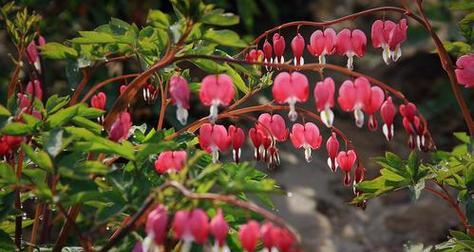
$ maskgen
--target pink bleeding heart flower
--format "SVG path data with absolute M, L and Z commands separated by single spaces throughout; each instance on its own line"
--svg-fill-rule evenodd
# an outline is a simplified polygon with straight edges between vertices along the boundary
M 261 62 L 263 60 L 264 56 L 264 52 L 261 50 L 253 49 L 248 53 L 247 53 L 245 57 L 246 61 L 251 62 Z
M 105 109 L 107 98 L 106 94 L 103 92 L 99 92 L 98 94 L 94 95 L 91 99 L 91 106 L 94 108 L 102 110 L 106 110 Z
M 324 124 L 328 127 L 332 126 L 334 119 L 334 114 L 331 109 L 334 105 L 334 101 L 335 85 L 334 81 L 331 77 L 327 77 L 322 81 L 317 82 L 314 91 L 314 95 L 316 103 L 316 107 Z
M 401 43 L 405 41 L 407 37 L 407 28 L 408 28 L 406 19 L 403 19 L 397 24 L 389 20 L 385 21 L 377 20 L 373 23 L 371 31 L 372 44 L 374 48 L 383 48 L 383 56 L 384 62 L 388 65 L 391 59 L 396 62 L 401 56 L 401 51 L 400 47 Z
M 212 159 L 215 164 L 219 158 L 219 151 L 223 152 L 227 150 L 230 144 L 230 140 L 225 127 L 221 125 L 214 125 L 209 123 L 205 123 L 200 127 L 199 134 L 199 142 L 202 149 L 212 154 Z
M 346 186 L 350 185 L 351 180 L 350 176 L 350 172 L 355 163 L 355 162 L 357 158 L 356 153 L 352 150 L 348 150 L 350 151 L 340 151 L 337 156 L 337 162 L 342 171 L 345 173 L 344 178 L 344 183 Z
M 288 135 L 288 130 L 286 127 L 285 121 L 281 115 L 277 114 L 271 115 L 268 113 L 262 113 L 258 118 L 258 122 L 257 127 L 265 134 L 266 134 L 270 133 L 272 138 L 277 141 L 282 142 L 286 140 Z
M 217 75 L 208 75 L 202 80 L 201 87 L 199 95 L 201 103 L 206 106 L 210 106 L 210 121 L 215 122 L 217 118 L 218 110 L 218 106 L 228 106 L 232 100 L 235 94 L 235 92 L 232 80 L 229 75 L 223 74 Z
M 380 114 L 384 123 L 382 130 L 387 140 L 388 141 L 389 141 L 393 138 L 394 132 L 393 121 L 394 123 L 394 118 L 397 112 L 397 110 L 392 100 L 392 97 L 387 97 L 387 98 L 380 108 Z
M 44 38 L 45 37 L 39 36 L 37 40 L 38 41 L 33 40 L 29 43 L 26 49 L 26 53 L 28 60 L 29 63 L 34 66 L 35 69 L 40 73 L 41 73 L 41 64 L 39 54 L 37 47 L 38 46 L 42 46 L 47 43 L 46 42 Z
M 176 212 L 172 223 L 172 227 L 174 234 L 175 239 L 183 240 L 183 246 L 181 251 L 190 251 L 191 246 L 192 242 L 199 244 L 203 244 L 207 241 L 208 237 L 209 229 L 209 219 L 207 215 L 203 210 L 198 208 L 190 211 L 182 210 Z
M 116 142 L 119 142 L 127 139 L 129 135 L 130 130 L 132 126 L 131 115 L 127 112 L 121 112 L 117 117 L 115 121 L 112 125 L 109 131 L 109 139 Z
M 311 162 L 311 151 L 320 147 L 322 141 L 322 137 L 320 134 L 319 129 L 314 123 L 308 122 L 304 125 L 297 123 L 293 125 L 291 135 L 290 133 L 290 138 L 295 148 L 299 149 L 300 148 L 305 148 L 305 158 L 307 162 Z
M 288 103 L 290 110 L 288 116 L 291 121 L 295 121 L 297 118 L 297 113 L 294 105 L 298 102 L 306 102 L 308 98 L 309 94 L 309 85 L 308 80 L 305 75 L 298 72 L 292 72 L 291 74 L 287 72 L 280 72 L 276 77 L 272 89 L 273 96 L 276 102 L 280 104 Z
M 412 121 L 413 121 L 415 116 L 417 113 L 417 109 L 416 105 L 410 102 L 406 104 L 402 104 L 399 106 L 399 110 L 402 117 L 407 118 L 407 120 Z
M 363 111 L 369 116 L 368 121 L 368 126 L 369 130 L 374 131 L 378 128 L 378 123 L 374 114 L 379 110 L 381 106 L 384 101 L 385 97 L 384 91 L 379 87 L 377 86 L 373 86 L 375 87 L 371 87 L 370 94 L 369 98 L 365 101 L 365 103 L 363 107 Z
M 245 135 L 242 129 L 233 125 L 229 126 L 229 137 L 232 145 L 233 151 L 233 157 L 235 162 L 238 163 L 240 159 L 241 153 L 241 147 L 243 144 L 245 140 Z
M 468 55 L 464 55 L 458 58 L 456 62 L 456 67 L 455 71 L 457 80 L 459 84 L 463 85 L 467 88 L 471 88 L 474 87 L 474 54 L 470 54 Z
M 414 118 L 410 120 L 406 117 L 403 117 L 402 123 L 405 130 L 409 136 L 408 143 L 409 148 L 413 149 L 417 146 L 421 146 L 420 145 L 418 141 L 418 128 L 419 130 L 421 126 L 420 120 L 418 116 L 414 116 Z
M 371 90 L 369 81 L 364 77 L 358 77 L 354 82 L 347 80 L 340 86 L 339 93 L 338 102 L 341 108 L 346 112 L 353 111 L 355 119 L 356 126 L 362 127 L 364 122 L 364 114 L 362 111 L 364 108 L 365 104 L 368 104 L 371 96 Z
M 275 33 L 273 36 L 272 41 L 273 39 L 273 47 L 275 56 L 274 63 L 279 64 L 284 64 L 285 60 L 284 59 L 283 53 L 284 54 L 286 44 L 285 41 L 284 37 L 279 34 L 280 33 Z
M 39 80 L 35 79 L 36 80 L 30 81 L 28 83 L 26 89 L 26 93 L 31 95 L 35 97 L 41 101 L 43 98 L 43 92 L 41 83 Z
M 249 131 L 249 136 L 251 139 L 252 143 L 254 146 L 254 156 L 256 160 L 265 159 L 267 150 L 271 144 L 272 142 L 272 138 L 271 140 L 270 134 L 265 133 L 260 127 L 255 127 L 257 128 L 251 128 Z
M 331 136 L 328 139 L 326 143 L 326 147 L 328 155 L 328 159 L 327 161 L 328 165 L 334 173 L 337 169 L 337 163 L 336 161 L 337 155 L 339 151 L 339 143 L 335 132 L 332 132 Z
M 272 232 L 274 228 L 274 225 L 270 222 L 266 222 L 261 226 L 260 231 L 260 232 L 264 247 L 269 252 L 276 248 L 275 242 L 273 238 Z
M 303 37 L 302 37 L 300 33 L 299 33 L 292 39 L 291 43 L 291 47 L 293 52 L 294 58 L 294 64 L 295 66 L 300 65 L 304 65 L 304 61 L 303 54 L 305 46 L 305 41 Z
M 119 95 L 121 95 L 127 90 L 128 86 L 129 85 L 121 85 L 119 88 Z
M 366 35 L 360 30 L 356 29 L 354 30 L 344 29 L 337 34 L 336 43 L 336 50 L 339 55 L 345 55 L 348 59 L 347 64 L 347 68 L 351 70 L 353 69 L 353 57 L 355 56 L 359 57 L 363 57 L 365 53 L 367 40 Z
M 0 157 L 5 157 L 15 152 L 20 146 L 23 141 L 23 137 L 6 135 L 2 135 L 4 136 L 0 136 Z
M 363 181 L 365 178 L 366 169 L 359 163 L 359 164 L 355 170 L 354 175 L 354 184 L 357 184 Z
M 274 227 L 272 230 L 272 235 L 275 242 L 275 246 L 279 252 L 290 252 L 293 246 L 295 241 L 293 236 L 288 230 L 284 228 Z
M 219 251 L 219 248 L 223 250 L 223 251 L 227 251 L 229 250 L 226 245 L 226 238 L 229 230 L 229 226 L 227 222 L 224 218 L 224 216 L 221 209 L 217 209 L 217 213 L 212 219 L 210 223 L 210 231 L 211 233 L 214 237 L 216 242 L 215 243 L 215 251 Z
M 42 114 L 37 109 L 32 106 L 31 100 L 29 95 L 27 94 L 18 93 L 17 95 L 18 99 L 17 100 L 18 108 L 19 113 L 26 113 L 31 115 L 40 120 L 42 120 Z
M 155 248 L 160 245 L 164 244 L 167 236 L 168 224 L 168 212 L 164 206 L 160 204 L 153 210 L 148 214 L 146 222 L 145 228 L 147 235 L 143 243 L 145 246 L 144 251 L 155 251 L 151 248 Z
M 253 220 L 250 220 L 247 224 L 241 225 L 239 231 L 238 236 L 244 250 L 248 252 L 254 252 L 257 244 L 257 242 L 260 238 L 259 225 L 259 223 Z
M 161 153 L 160 153 L 158 157 L 155 162 L 155 169 L 158 173 L 162 174 L 167 173 L 177 172 L 181 171 L 185 164 L 187 158 L 187 154 L 186 151 L 165 151 Z
M 335 52 L 335 48 L 337 36 L 335 31 L 331 28 L 327 28 L 323 31 L 319 30 L 314 31 L 310 38 L 310 43 L 307 47 L 309 52 L 313 55 L 319 57 L 319 64 L 326 64 L 325 55 L 331 55 Z
M 188 83 L 186 79 L 180 76 L 175 75 L 170 78 L 170 85 L 169 90 L 172 102 L 177 108 L 176 112 L 176 116 L 179 122 L 184 126 L 187 122 L 188 114 L 188 110 L 190 107 L 189 103 L 190 97 L 190 91 Z
M 270 63 L 271 65 L 273 62 L 273 49 L 271 45 L 268 41 L 267 39 L 266 39 L 263 45 L 264 59 L 264 63 L 266 64 Z M 270 68 L 266 66 L 267 71 Z
M 156 101 L 158 94 L 159 89 L 154 86 L 153 84 L 149 83 L 148 82 L 142 90 L 143 98 L 146 103 L 151 105 L 152 104 Z

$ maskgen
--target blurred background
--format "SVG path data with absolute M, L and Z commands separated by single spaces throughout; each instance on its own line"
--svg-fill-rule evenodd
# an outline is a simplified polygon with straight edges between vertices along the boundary
M 291 144 L 280 145 L 282 165 L 276 169 L 270 170 L 263 166 L 258 168 L 265 170 L 278 181 L 287 194 L 274 196 L 276 212 L 294 226 L 301 235 L 305 251 L 402 251 L 405 243 L 433 245 L 445 240 L 449 229 L 457 229 L 459 224 L 451 208 L 430 195 L 424 194 L 418 202 L 412 202 L 407 192 L 401 191 L 370 201 L 365 212 L 346 203 L 352 199 L 352 190 L 343 186 L 341 174 L 333 174 L 326 164 L 326 154 L 324 148 L 313 154 L 313 163 L 306 164 L 303 153 L 294 150 Z M 433 53 L 433 45 L 421 27 L 409 20 L 408 40 L 402 45 L 403 55 L 399 62 L 387 66 L 383 62 L 380 50 L 374 50 L 369 43 L 367 57 L 355 60 L 356 71 L 367 73 L 400 90 L 412 101 L 416 103 L 428 122 L 438 149 L 449 149 L 455 145 L 452 136 L 453 132 L 465 130 L 462 118 L 436 54 Z M 77 31 L 93 29 L 114 17 L 140 25 L 144 24 L 149 9 L 160 9 L 165 12 L 171 12 L 172 8 L 168 1 L 143 0 L 17 0 L 18 4 L 29 7 L 43 16 L 40 32 L 48 41 L 62 42 L 77 35 Z M 241 16 L 241 24 L 231 27 L 249 40 L 276 25 L 290 21 L 305 20 L 323 21 L 336 18 L 369 8 L 387 5 L 399 5 L 405 1 L 359 0 L 207 0 L 211 3 Z M 350 137 L 364 160 L 370 178 L 378 174 L 378 168 L 370 157 L 381 155 L 388 150 L 403 156 L 409 152 L 406 143 L 407 138 L 400 124 L 396 124 L 395 139 L 387 144 L 380 130 L 376 132 L 368 132 L 366 128 L 359 129 L 354 126 L 352 116 L 348 114 L 336 113 L 336 126 L 340 128 Z M 426 10 L 442 40 L 460 40 L 457 24 L 462 13 L 450 10 L 451 0 L 425 0 Z M 45 88 L 46 95 L 57 94 L 68 95 L 82 77 L 76 68 L 71 67 L 71 62 L 59 62 L 47 61 Z M 12 66 L 9 55 L 14 52 L 6 33 L 3 29 L 0 33 L 0 67 L 0 89 L 4 91 Z M 369 34 L 372 22 L 383 17 L 397 21 L 402 18 L 402 14 L 383 13 L 378 16 L 368 16 L 334 26 L 337 31 L 344 27 L 359 28 Z M 90 83 L 95 83 L 110 76 L 137 71 L 137 65 L 116 63 L 97 72 Z M 134 108 L 135 124 L 148 123 L 154 126 L 158 111 L 157 106 L 145 106 L 139 101 Z M 197 105 L 192 108 L 190 121 L 204 116 L 208 111 Z M 282 32 L 287 42 L 287 48 L 296 31 L 290 29 Z M 344 57 L 329 57 L 329 62 L 345 66 Z M 300 31 L 307 41 L 314 28 L 303 27 Z M 270 99 L 268 92 L 248 103 L 258 103 Z M 118 94 L 119 83 L 106 88 L 109 94 Z M 168 126 L 175 126 L 174 111 L 169 111 Z M 244 156 L 250 161 L 253 151 L 249 142 Z M 341 83 L 346 77 L 331 73 L 326 73 L 334 77 L 337 83 Z M 304 62 L 315 62 L 313 58 L 306 52 Z M 468 103 L 472 107 L 472 96 L 465 92 Z M 312 87 L 320 77 L 310 76 Z M 305 105 L 310 109 L 314 109 L 314 100 Z M 4 104 L 5 94 L 0 94 L 0 99 Z M 194 81 L 199 81 L 200 76 L 196 76 Z M 251 126 L 239 121 L 242 126 Z M 322 131 L 326 138 L 329 132 Z

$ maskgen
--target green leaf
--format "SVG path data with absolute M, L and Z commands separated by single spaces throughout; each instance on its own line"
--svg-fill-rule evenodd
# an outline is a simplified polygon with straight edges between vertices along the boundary
M 232 13 L 224 13 L 224 9 L 215 9 L 207 13 L 201 18 L 201 22 L 206 24 L 220 26 L 229 26 L 234 25 L 239 23 L 239 17 L 237 16 Z
M 465 132 L 455 132 L 453 135 L 459 140 L 464 143 L 469 144 L 470 144 L 471 140 L 470 136 Z
M 31 160 L 34 163 L 44 170 L 51 172 L 53 171 L 53 163 L 50 156 L 44 151 L 40 150 L 34 151 L 32 147 L 26 144 L 22 144 L 22 148 L 25 153 Z
M 48 117 L 46 121 L 46 125 L 48 129 L 56 128 L 62 126 L 70 121 L 73 117 L 77 115 L 78 111 L 78 106 L 80 105 L 74 105 L 74 106 L 62 109 Z
M 52 59 L 58 59 L 75 58 L 78 56 L 78 52 L 74 49 L 72 48 L 59 43 L 53 42 L 51 42 L 39 47 L 41 51 L 41 55 L 47 58 Z
M 147 17 L 147 24 L 149 24 L 155 27 L 163 29 L 169 29 L 170 24 L 169 17 L 168 15 L 159 10 L 150 10 Z
M 2 162 L 0 162 L 0 178 L 4 183 L 9 184 L 16 184 L 18 181 L 16 174 L 14 170 L 11 166 L 6 163 Z
M 420 180 L 419 182 L 414 185 L 411 185 L 408 187 L 410 191 L 410 197 L 411 197 L 413 201 L 418 200 L 420 195 L 421 195 L 422 190 L 425 188 L 425 180 Z
M 70 41 L 73 43 L 80 44 L 92 44 L 111 43 L 115 43 L 119 42 L 115 37 L 107 33 L 92 31 L 80 31 L 79 33 L 82 37 L 74 38 Z
M 0 103 L 0 117 L 7 117 L 11 116 L 11 114 L 8 109 L 7 109 L 2 105 Z
M 53 95 L 47 100 L 45 108 L 48 114 L 50 114 L 54 113 L 65 106 L 69 101 L 69 97 L 65 96 L 64 97 L 60 97 L 56 94 L 54 95 Z
M 443 45 L 448 52 L 453 55 L 457 57 L 470 53 L 472 48 L 471 47 L 470 45 L 464 42 L 460 41 L 455 41 L 451 42 L 447 41 L 449 42 L 444 42 Z
M 241 40 L 238 34 L 233 31 L 225 29 L 223 30 L 218 30 L 208 29 L 204 34 L 203 38 L 210 41 L 217 43 L 221 45 L 233 47 L 237 47 L 242 48 L 248 46 L 245 42 Z
M 6 135 L 19 136 L 29 135 L 33 133 L 34 131 L 34 129 L 28 125 L 27 125 L 23 123 L 18 123 L 14 122 L 16 123 L 10 123 L 5 126 L 0 132 Z
M 227 64 L 225 64 L 227 67 L 226 73 L 232 78 L 234 86 L 236 86 L 238 90 L 239 90 L 245 94 L 249 93 L 250 91 L 249 87 L 246 84 L 239 74 L 233 68 Z
M 72 120 L 73 124 L 79 127 L 82 127 L 87 129 L 95 133 L 95 134 L 99 134 L 102 132 L 103 126 L 99 124 L 84 117 L 80 116 L 76 116 L 72 118 Z
M 0 250 L 3 251 L 15 251 L 16 247 L 12 239 L 9 235 L 9 234 L 0 229 Z
M 45 148 L 47 152 L 50 156 L 54 158 L 55 157 L 62 151 L 63 147 L 63 135 L 64 131 L 61 129 L 53 129 L 49 134 L 49 135 L 46 142 Z

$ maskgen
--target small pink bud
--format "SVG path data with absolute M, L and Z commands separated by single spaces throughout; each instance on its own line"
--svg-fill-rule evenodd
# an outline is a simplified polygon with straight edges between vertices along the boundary
M 470 88 L 474 87 L 474 54 L 467 54 L 469 55 L 464 55 L 458 58 L 456 62 L 456 67 L 455 71 L 457 80 L 460 85 L 464 85 L 466 88 Z
M 415 116 L 417 113 L 417 109 L 416 105 L 410 102 L 406 104 L 402 104 L 399 106 L 399 110 L 402 117 L 406 117 L 408 121 L 413 121 Z
M 155 169 L 158 173 L 162 174 L 166 173 L 177 172 L 181 171 L 185 164 L 187 158 L 187 154 L 186 151 L 165 151 L 161 153 L 160 153 L 158 157 L 155 162 Z
M 314 95 L 316 103 L 316 107 L 324 124 L 328 127 L 332 126 L 334 119 L 334 114 L 331 109 L 334 105 L 335 83 L 331 77 L 327 77 L 322 81 L 318 81 L 314 89 Z
M 221 209 L 218 209 L 217 212 L 216 216 L 211 220 L 210 225 L 210 231 L 215 238 L 218 247 L 222 247 L 226 244 L 226 239 L 229 229 L 228 223 L 225 220 Z
M 91 106 L 97 109 L 104 110 L 105 110 L 106 103 L 107 97 L 105 93 L 103 92 L 99 92 L 98 94 L 94 95 L 91 99 Z
M 231 125 L 230 127 L 229 125 L 229 137 L 232 145 L 234 161 L 237 163 L 239 162 L 241 154 L 241 147 L 243 144 L 245 140 L 245 135 L 242 129 L 234 126 L 235 125 Z
M 285 40 L 279 33 L 275 33 L 273 36 L 272 41 L 273 39 L 273 47 L 275 56 L 274 63 L 278 64 L 282 64 L 285 62 L 283 54 L 284 54 L 285 48 L 286 45 Z
M 43 98 L 43 92 L 42 88 L 41 83 L 39 80 L 35 79 L 36 80 L 30 81 L 28 83 L 26 89 L 26 93 L 30 94 L 30 95 L 35 97 L 41 101 Z
M 182 125 L 186 124 L 188 116 L 188 110 L 190 107 L 189 102 L 191 93 L 189 87 L 187 80 L 180 76 L 171 76 L 170 82 L 170 86 L 169 90 L 171 98 L 172 103 L 177 107 L 176 115 L 178 120 Z
M 248 223 L 240 226 L 239 233 L 238 235 L 242 245 L 243 249 L 248 252 L 254 252 L 257 244 L 257 242 L 260 238 L 259 225 L 259 223 L 251 219 Z
M 261 62 L 263 60 L 264 56 L 264 52 L 262 50 L 252 49 L 248 54 L 247 52 L 245 59 L 249 62 Z
M 294 58 L 294 65 L 302 65 L 304 64 L 303 51 L 304 53 L 305 43 L 304 39 L 299 33 L 292 39 L 291 43 L 291 47 L 293 52 Z
M 328 154 L 328 164 L 332 171 L 334 172 L 337 170 L 337 166 L 336 159 L 339 149 L 339 143 L 335 132 L 332 132 L 331 137 L 329 137 L 326 143 L 326 147 Z
M 163 244 L 166 238 L 168 227 L 167 229 L 168 219 L 168 213 L 166 209 L 163 205 L 159 205 L 149 213 L 147 218 L 145 230 L 146 230 L 148 236 L 152 236 L 155 243 L 159 245 Z
M 350 185 L 350 176 L 349 174 L 357 158 L 356 153 L 352 150 L 348 150 L 350 151 L 340 151 L 338 155 L 337 156 L 337 162 L 342 171 L 345 173 L 344 182 L 346 186 Z
M 388 141 L 392 139 L 394 134 L 394 130 L 393 125 L 394 118 L 397 112 L 397 110 L 392 100 L 392 97 L 387 97 L 386 101 L 383 103 L 380 109 L 380 114 L 384 123 L 383 128 L 383 132 L 385 136 Z
M 132 126 L 131 115 L 127 112 L 121 112 L 117 117 L 115 121 L 112 125 L 109 131 L 109 139 L 116 142 L 119 142 L 127 139 L 129 135 L 129 132 Z
M 128 87 L 128 85 L 121 85 L 119 89 L 119 94 L 121 95 L 125 92 Z
M 264 44 L 263 45 L 264 58 L 265 58 L 264 62 L 267 63 L 273 63 L 273 58 L 272 60 L 273 53 L 273 49 L 271 45 L 268 41 L 269 40 L 265 40 Z

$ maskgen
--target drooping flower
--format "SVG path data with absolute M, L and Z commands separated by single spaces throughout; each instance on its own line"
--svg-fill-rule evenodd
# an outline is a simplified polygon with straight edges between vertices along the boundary
M 201 209 L 197 208 L 189 211 L 181 210 L 176 212 L 172 223 L 172 227 L 174 234 L 175 239 L 183 240 L 183 246 L 181 251 L 189 251 L 191 247 L 192 242 L 199 244 L 203 244 L 207 241 L 208 237 L 209 229 L 209 219 L 206 213 Z
M 190 91 L 187 80 L 180 76 L 174 76 L 170 77 L 170 85 L 169 90 L 172 102 L 177 108 L 176 112 L 176 116 L 179 122 L 184 126 L 187 122 L 188 114 L 188 110 L 190 107 L 189 103 L 190 97 Z
M 319 57 L 319 64 L 326 64 L 326 60 L 325 55 L 332 55 L 335 51 L 336 40 L 337 36 L 335 31 L 331 28 L 327 28 L 323 31 L 319 30 L 314 31 L 310 38 L 310 43 L 307 47 L 309 52 L 313 55 Z
M 154 104 L 158 96 L 158 91 L 160 90 L 153 85 L 154 84 L 149 83 L 148 82 L 142 90 L 143 96 L 144 101 L 148 104 Z
M 322 137 L 320 134 L 319 129 L 314 123 L 308 122 L 304 125 L 297 123 L 293 125 L 291 135 L 290 133 L 290 138 L 295 148 L 305 148 L 305 158 L 307 162 L 311 162 L 311 151 L 320 147 L 322 141 Z
M 212 159 L 214 163 L 218 161 L 219 157 L 219 151 L 223 152 L 227 150 L 230 144 L 230 140 L 225 127 L 221 125 L 213 125 L 209 123 L 205 123 L 200 127 L 199 134 L 199 142 L 202 149 L 212 154 Z
M 357 184 L 363 181 L 365 178 L 366 169 L 364 168 L 360 162 L 359 163 L 359 164 L 355 170 L 354 175 L 354 184 Z
M 344 29 L 337 34 L 336 43 L 336 50 L 339 55 L 345 55 L 348 59 L 347 64 L 347 68 L 351 70 L 353 69 L 353 60 L 354 56 L 360 57 L 364 56 L 366 48 L 367 39 L 365 35 L 361 30 L 356 29 L 354 30 Z
M 334 119 L 334 114 L 331 109 L 334 105 L 334 101 L 335 85 L 333 80 L 330 76 L 321 81 L 317 82 L 314 91 L 314 95 L 316 103 L 316 107 L 324 124 L 328 127 L 332 126 Z
M 39 54 L 37 47 L 38 46 L 43 46 L 46 42 L 44 38 L 45 37 L 39 36 L 37 40 L 38 41 L 33 40 L 30 42 L 26 49 L 26 53 L 28 60 L 29 63 L 40 73 L 41 73 L 41 64 Z
M 383 48 L 383 58 L 386 64 L 390 64 L 390 59 L 396 62 L 401 56 L 401 51 L 400 47 L 401 43 L 405 41 L 407 37 L 407 28 L 408 28 L 406 19 L 401 19 L 399 23 L 397 24 L 389 20 L 385 21 L 377 20 L 373 23 L 371 31 L 372 44 L 374 48 Z
M 388 141 L 389 141 L 393 138 L 394 132 L 394 125 L 393 127 L 394 118 L 397 112 L 397 110 L 392 100 L 392 97 L 387 97 L 387 98 L 380 108 L 380 114 L 384 123 L 382 130 L 387 140 Z
M 268 41 L 269 40 L 265 40 L 264 44 L 263 45 L 264 59 L 264 63 L 273 63 L 273 49 L 271 45 Z
M 94 95 L 91 99 L 91 106 L 94 108 L 102 110 L 106 110 L 105 109 L 107 98 L 106 94 L 103 92 L 99 92 L 98 94 Z
M 213 217 L 210 223 L 210 233 L 214 236 L 216 243 L 215 241 L 214 250 L 217 251 L 221 250 L 224 251 L 229 251 L 228 247 L 226 245 L 226 238 L 229 230 L 229 226 L 227 222 L 224 218 L 222 211 L 222 209 L 218 209 L 217 212 L 216 216 Z
M 248 53 L 247 53 L 245 57 L 246 61 L 253 62 L 261 62 L 263 60 L 264 56 L 264 52 L 261 50 L 253 49 Z
M 35 79 L 36 80 L 30 81 L 28 83 L 26 89 L 26 93 L 31 95 L 35 97 L 41 101 L 43 98 L 43 92 L 41 83 L 39 80 Z
M 344 173 L 344 183 L 346 186 L 350 185 L 351 180 L 350 176 L 350 172 L 357 158 L 356 154 L 353 150 L 349 150 L 347 151 L 340 151 L 337 156 L 337 162 L 339 166 Z
M 263 130 L 258 127 L 254 128 L 249 129 L 249 136 L 254 146 L 254 156 L 256 160 L 265 159 L 266 155 L 266 152 L 269 146 L 271 145 L 272 141 L 270 135 L 263 132 Z
M 290 252 L 293 246 L 294 242 L 294 238 L 292 234 L 286 229 L 284 228 L 274 227 L 272 231 L 273 240 L 275 241 L 275 244 L 278 252 Z
M 470 54 L 468 55 L 464 55 L 457 59 L 456 63 L 456 67 L 455 71 L 457 80 L 459 84 L 463 85 L 467 88 L 471 88 L 474 87 L 474 54 Z
M 213 122 L 217 119 L 218 109 L 219 106 L 228 106 L 232 100 L 235 94 L 232 80 L 229 75 L 223 74 L 219 74 L 217 75 L 208 75 L 202 80 L 200 92 L 199 94 L 200 100 L 205 106 L 210 106 L 210 121 Z
M 364 122 L 364 114 L 362 110 L 367 103 L 371 96 L 371 90 L 369 81 L 364 77 L 358 77 L 353 83 L 351 80 L 347 80 L 340 86 L 339 93 L 338 102 L 341 108 L 346 112 L 353 111 L 355 119 L 356 126 L 362 127 Z
M 17 111 L 18 109 L 19 113 L 26 113 L 31 115 L 35 117 L 40 120 L 42 120 L 42 116 L 41 112 L 37 110 L 34 106 L 34 102 L 32 105 L 31 98 L 32 98 L 31 95 L 23 93 L 18 93 L 17 96 L 18 97 L 17 102 L 18 106 Z
M 23 137 L 18 136 L 2 135 L 4 136 L 0 136 L 0 157 L 4 157 L 13 153 L 17 151 L 23 141 Z
M 186 151 L 165 151 L 161 153 L 160 153 L 158 157 L 155 162 L 155 170 L 159 173 L 161 174 L 175 172 L 179 172 L 184 166 L 187 158 L 187 154 Z
M 272 89 L 273 96 L 276 102 L 280 104 L 286 103 L 290 106 L 290 110 L 288 116 L 291 121 L 295 121 L 297 118 L 297 113 L 294 105 L 298 102 L 306 102 L 308 98 L 309 94 L 309 85 L 308 80 L 305 75 L 298 72 L 292 72 L 291 74 L 287 72 L 280 72 L 276 77 Z
M 282 142 L 286 140 L 288 135 L 288 130 L 286 127 L 285 121 L 281 115 L 277 114 L 271 115 L 268 113 L 262 113 L 258 118 L 258 122 L 257 127 L 265 134 L 269 134 L 270 132 L 271 138 L 272 138 L 277 141 Z
M 168 225 L 168 213 L 165 207 L 160 204 L 153 210 L 148 214 L 146 223 L 145 228 L 147 235 L 143 243 L 142 248 L 144 244 L 146 248 L 143 248 L 143 251 L 154 251 L 159 248 L 160 245 L 164 244 L 167 235 Z
M 408 146 L 413 150 L 417 145 L 420 149 L 425 146 L 425 131 L 426 129 L 418 115 L 417 109 L 415 104 L 408 102 L 410 103 L 400 105 L 399 109 L 400 113 L 403 118 L 402 123 L 406 131 L 409 136 L 408 142 Z
M 284 54 L 286 44 L 285 41 L 284 37 L 279 34 L 280 33 L 275 33 L 273 36 L 272 41 L 273 39 L 273 47 L 275 56 L 274 61 L 274 63 L 278 64 L 282 64 L 285 62 L 283 54 Z
M 115 121 L 112 125 L 109 131 L 109 139 L 116 142 L 119 142 L 127 139 L 129 135 L 129 132 L 132 126 L 131 115 L 127 112 L 121 112 L 117 117 Z
M 240 226 L 239 233 L 238 235 L 242 245 L 243 249 L 248 252 L 254 252 L 257 244 L 257 242 L 260 238 L 259 225 L 259 223 L 251 219 L 248 223 Z
M 273 251 L 276 246 L 275 247 L 275 242 L 273 238 L 272 232 L 274 228 L 274 225 L 270 222 L 266 222 L 261 226 L 260 231 L 260 233 L 264 247 L 266 250 L 266 252 L 270 252 Z
M 328 139 L 326 143 L 326 147 L 328 154 L 328 159 L 327 161 L 328 165 L 334 173 L 337 169 L 337 165 L 338 166 L 336 161 L 337 155 L 339 151 L 339 143 L 335 132 L 332 132 L 331 136 Z
M 292 39 L 291 43 L 291 47 L 293 52 L 294 57 L 293 61 L 295 66 L 300 65 L 304 65 L 304 61 L 303 54 L 305 46 L 305 42 L 303 37 L 302 37 L 300 33 L 299 33 Z
M 240 159 L 241 153 L 241 147 L 243 144 L 245 140 L 245 135 L 242 129 L 233 125 L 229 126 L 229 137 L 232 145 L 233 151 L 233 157 L 235 162 L 238 163 Z
M 368 121 L 368 126 L 369 130 L 374 131 L 378 128 L 378 123 L 376 119 L 375 114 L 380 108 L 385 99 L 385 95 L 383 91 L 380 87 L 376 86 L 372 86 L 370 90 L 370 94 L 363 107 L 363 111 L 369 116 Z

